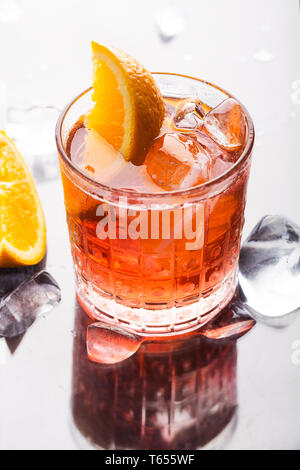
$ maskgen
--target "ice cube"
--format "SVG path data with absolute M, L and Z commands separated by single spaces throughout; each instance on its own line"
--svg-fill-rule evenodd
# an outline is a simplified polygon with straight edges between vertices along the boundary
M 0 302 L 3 297 L 8 295 L 18 287 L 22 283 L 29 280 L 34 276 L 45 269 L 46 263 L 46 255 L 41 262 L 36 265 L 32 266 L 27 266 L 15 268 L 0 268 Z
M 203 183 L 209 179 L 210 175 L 211 162 L 208 154 L 195 137 L 186 134 L 168 133 L 157 139 L 151 148 L 146 158 L 145 162 L 148 174 L 156 184 L 166 190 L 186 189 Z
M 157 29 L 160 37 L 163 42 L 167 42 L 173 39 L 183 31 L 185 27 L 185 17 L 184 12 L 180 9 L 174 6 L 168 6 L 157 13 L 155 20 Z
M 300 307 L 300 229 L 296 224 L 284 217 L 268 215 L 264 217 L 255 227 L 243 245 L 240 255 L 240 284 L 250 307 L 264 316 L 277 317 L 290 313 Z
M 11 338 L 18 336 L 25 332 L 33 323 L 37 318 L 52 309 L 61 299 L 61 294 L 59 286 L 49 273 L 43 271 L 21 284 L 11 293 L 0 301 L 0 336 Z
M 121 362 L 128 358 L 136 352 L 141 344 L 142 340 L 138 336 L 117 327 L 103 322 L 100 322 L 89 325 L 87 332 L 86 340 L 88 357 L 93 362 L 105 364 L 112 364 Z
M 238 102 L 231 98 L 228 98 L 216 107 L 211 110 L 204 118 L 204 126 L 214 141 L 228 151 L 236 151 L 241 150 L 244 144 L 246 132 L 246 121 L 244 113 Z
M 86 146 L 86 140 L 88 132 L 88 130 L 84 127 L 80 127 L 74 134 L 71 144 L 70 149 L 70 156 L 73 163 L 80 167 L 82 167 L 84 163 L 84 154 Z
M 71 145 L 70 153 L 72 161 L 82 169 L 86 173 L 103 183 L 110 181 L 122 171 L 126 167 L 127 162 L 121 154 L 117 151 L 100 135 L 96 131 L 84 128 L 79 128 L 74 135 Z
M 173 115 L 172 123 L 175 128 L 181 130 L 188 130 L 201 129 L 203 124 L 203 120 L 201 116 L 197 112 L 197 103 L 192 101 L 188 101 L 183 103 L 178 107 L 174 116 Z
M 9 107 L 7 111 L 6 129 L 8 133 L 15 141 L 20 151 L 30 166 L 37 180 L 41 181 L 53 179 L 57 177 L 59 173 L 57 158 L 57 153 L 53 133 L 60 110 L 53 106 L 32 106 L 28 108 Z
M 208 153 L 211 159 L 211 178 L 215 178 L 223 174 L 230 169 L 233 165 L 236 159 L 236 154 L 232 152 L 229 152 L 217 145 L 211 137 L 205 132 L 199 131 L 196 135 L 197 140 Z
M 23 154 L 40 155 L 47 154 L 55 149 L 55 143 L 53 140 L 53 127 L 54 129 L 60 111 L 54 106 L 32 106 L 28 108 L 9 107 L 7 113 L 7 125 L 10 135 L 15 139 Z
M 223 309 L 222 314 L 218 316 L 202 328 L 201 332 L 203 336 L 210 340 L 216 341 L 225 340 L 235 340 L 246 334 L 249 331 L 255 326 L 255 321 L 249 314 L 243 303 L 236 297 Z

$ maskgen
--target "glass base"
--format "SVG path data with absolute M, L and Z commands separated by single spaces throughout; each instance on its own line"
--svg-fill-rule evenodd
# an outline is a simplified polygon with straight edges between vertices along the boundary
M 219 434 L 206 444 L 202 447 L 197 447 L 199 448 L 193 450 L 223 450 L 227 446 L 236 430 L 238 419 L 237 408 L 229 421 L 222 430 L 220 430 Z M 105 449 L 96 445 L 89 438 L 84 436 L 77 427 L 71 415 L 70 419 L 70 423 L 71 433 L 76 446 L 78 450 L 98 451 L 101 450 L 119 450 L 117 449 Z
M 160 309 L 149 309 L 129 307 L 118 303 L 113 300 L 103 296 L 95 291 L 90 284 L 79 276 L 77 276 L 77 295 L 79 303 L 91 318 L 102 321 L 117 324 L 121 327 L 145 335 L 153 335 L 157 334 L 162 335 L 189 331 L 197 328 L 207 323 L 225 307 L 233 297 L 237 284 L 237 277 L 236 268 L 222 282 L 199 300 L 191 304 L 185 306 Z

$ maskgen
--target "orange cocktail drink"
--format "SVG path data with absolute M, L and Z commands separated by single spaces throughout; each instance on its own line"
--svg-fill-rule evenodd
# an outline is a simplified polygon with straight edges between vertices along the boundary
M 117 322 L 127 328 L 147 334 L 183 331 L 205 323 L 225 306 L 234 294 L 237 281 L 237 269 L 254 133 L 251 118 L 243 106 L 220 88 L 200 80 L 180 75 L 164 74 L 152 74 L 159 91 L 152 104 L 144 100 L 145 106 L 156 108 L 147 122 L 147 113 L 141 110 L 135 131 L 130 134 L 131 140 L 124 137 L 129 130 L 126 121 L 120 137 L 118 106 L 122 107 L 119 95 L 111 105 L 117 107 L 105 114 L 101 107 L 110 106 L 95 80 L 94 90 L 88 90 L 75 99 L 62 114 L 57 127 L 57 138 L 65 197 L 66 210 L 76 277 L 78 300 L 91 317 Z M 155 129 L 152 121 L 159 122 L 159 130 Z M 99 78 L 99 71 L 96 66 L 95 76 Z M 120 148 L 125 149 L 125 158 Z M 96 100 L 102 98 L 102 105 Z

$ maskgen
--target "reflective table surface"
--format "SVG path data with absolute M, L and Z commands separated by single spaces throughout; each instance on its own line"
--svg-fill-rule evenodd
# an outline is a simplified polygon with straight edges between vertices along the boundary
M 181 19 L 179 31 L 168 41 L 163 41 L 159 35 L 159 14 L 170 2 L 153 1 L 146 5 L 134 0 L 130 16 L 124 2 L 114 0 L 104 8 L 101 2 L 89 0 L 85 3 L 73 0 L 42 2 L 30 0 L 16 2 L 19 9 L 17 18 L 3 21 L 3 12 L 0 1 L 1 82 L 6 86 L 6 103 L 10 111 L 10 125 L 6 128 L 13 134 L 16 119 L 13 111 L 35 106 L 61 108 L 77 93 L 86 88 L 90 82 L 89 43 L 91 39 L 115 44 L 137 56 L 150 70 L 165 70 L 199 76 L 222 85 L 244 102 L 256 123 L 257 140 L 249 188 L 245 230 L 245 235 L 264 214 L 282 213 L 300 225 L 299 206 L 299 181 L 300 161 L 298 136 L 300 119 L 300 48 L 299 1 L 284 2 L 277 0 L 239 2 L 235 0 L 226 1 L 226 7 L 216 0 L 209 2 L 190 1 L 188 6 L 181 7 L 181 2 L 173 2 Z M 58 307 L 35 323 L 19 342 L 0 340 L 0 449 L 77 449 L 83 445 L 75 434 L 70 410 L 73 342 L 76 337 L 74 327 L 76 306 L 72 266 L 64 213 L 62 190 L 55 163 L 43 176 L 35 168 L 35 177 L 46 215 L 48 231 L 48 269 L 62 288 L 62 301 Z M 289 326 L 279 329 L 259 324 L 237 343 L 237 375 L 238 405 L 235 421 L 224 440 L 215 445 L 227 449 L 300 449 L 300 315 Z M 209 37 L 209 41 L 195 41 L 200 26 L 201 38 Z M 54 128 L 49 125 L 48 131 L 53 141 Z M 43 167 L 43 154 L 38 163 Z M 16 113 L 21 121 L 25 116 Z M 216 9 L 221 9 L 220 15 L 215 14 Z

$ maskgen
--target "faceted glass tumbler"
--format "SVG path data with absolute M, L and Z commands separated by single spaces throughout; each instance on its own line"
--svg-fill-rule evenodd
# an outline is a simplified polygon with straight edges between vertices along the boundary
M 91 317 L 116 322 L 129 329 L 151 335 L 190 330 L 207 322 L 225 306 L 233 296 L 237 282 L 237 270 L 248 180 L 254 136 L 253 124 L 247 110 L 243 108 L 247 123 L 247 132 L 245 148 L 238 160 L 226 173 L 208 182 L 188 190 L 179 190 L 157 194 L 141 193 L 124 189 L 116 189 L 100 183 L 83 173 L 69 158 L 67 146 L 70 132 L 80 117 L 86 114 L 93 105 L 90 88 L 73 101 L 61 115 L 57 125 L 56 135 L 65 199 L 66 211 L 75 270 L 78 301 Z M 206 82 L 185 76 L 159 73 L 154 75 L 163 96 L 170 98 L 198 98 L 212 108 L 231 96 L 219 88 Z M 137 217 L 148 223 L 148 236 L 129 237 L 131 225 Z M 105 239 L 99 235 L 99 228 L 105 217 L 116 225 L 117 238 L 110 233 Z M 191 224 L 193 238 L 183 231 L 178 237 L 178 226 L 185 227 Z M 169 219 L 169 233 L 165 237 L 163 223 Z

